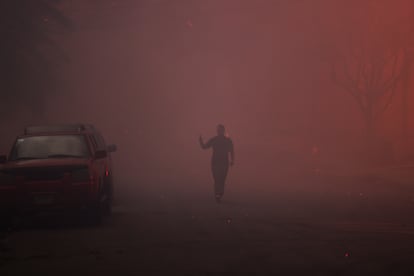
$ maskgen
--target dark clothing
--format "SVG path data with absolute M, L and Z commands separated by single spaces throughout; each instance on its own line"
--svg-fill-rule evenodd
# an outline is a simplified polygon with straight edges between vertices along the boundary
M 212 147 L 213 149 L 212 161 L 212 165 L 228 165 L 229 161 L 229 153 L 234 150 L 233 149 L 233 144 L 231 139 L 225 136 L 215 136 L 208 141 L 206 145 L 206 149 Z
M 213 153 L 211 162 L 212 166 L 212 172 L 215 184 L 215 194 L 219 196 L 223 196 L 224 190 L 225 182 L 228 171 L 229 165 L 229 153 L 233 151 L 233 144 L 231 139 L 227 137 L 223 136 L 217 136 L 212 138 L 206 143 L 205 148 L 213 147 Z
M 214 186 L 215 194 L 219 196 L 222 196 L 224 193 L 225 182 L 227 175 L 229 166 L 221 164 L 219 165 L 212 164 L 212 172 L 214 180 Z

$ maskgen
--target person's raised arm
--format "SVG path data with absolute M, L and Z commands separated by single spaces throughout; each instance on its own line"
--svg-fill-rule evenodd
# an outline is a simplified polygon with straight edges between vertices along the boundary
M 205 144 L 201 135 L 199 137 L 199 143 L 201 148 L 204 149 L 209 149 L 207 148 L 211 147 L 211 142 L 209 141 Z

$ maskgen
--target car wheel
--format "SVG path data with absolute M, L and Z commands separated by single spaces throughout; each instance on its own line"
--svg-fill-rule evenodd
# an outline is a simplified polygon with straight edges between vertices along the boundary
M 102 207 L 103 215 L 106 216 L 110 216 L 112 213 L 112 200 L 109 198 L 107 198 L 103 204 L 103 209 Z
M 4 214 L 0 214 L 0 231 L 7 229 L 10 229 L 8 228 L 12 227 L 13 221 L 13 216 L 11 215 Z
M 102 204 L 98 204 L 94 206 L 91 206 L 88 210 L 87 219 L 89 224 L 94 225 L 98 225 L 102 224 L 103 218 L 103 211 Z
M 105 216 L 109 216 L 112 214 L 113 196 L 113 186 L 110 180 L 108 179 L 105 186 L 105 194 L 103 202 L 103 213 Z

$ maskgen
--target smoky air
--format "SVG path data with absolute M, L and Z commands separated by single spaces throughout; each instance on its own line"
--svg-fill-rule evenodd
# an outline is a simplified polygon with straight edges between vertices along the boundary
M 28 145 L 23 151 L 47 158 L 46 144 L 58 152 L 59 171 L 48 179 L 78 179 L 78 189 L 94 175 L 84 169 L 91 165 L 78 159 L 111 158 L 111 168 L 103 166 L 103 175 L 113 177 L 112 215 L 105 218 L 100 226 L 86 226 L 71 215 L 70 224 L 59 215 L 36 214 L 14 216 L 0 240 L 0 273 L 26 273 L 29 268 L 18 264 L 41 255 L 33 264 L 33 272 L 52 271 L 47 266 L 59 266 L 69 273 L 97 272 L 110 275 L 116 271 L 163 275 L 171 271 L 183 275 L 258 275 L 345 274 L 406 275 L 414 270 L 410 267 L 413 204 L 414 128 L 412 104 L 414 5 L 410 0 L 349 1 L 183 0 L 22 1 L 19 5 L 10 0 L 1 4 L 4 41 L 0 47 L 2 57 L 0 106 L 1 122 L 0 155 L 10 155 L 0 166 L 10 166 L 12 147 L 27 126 L 91 124 L 100 132 L 109 148 L 89 153 L 88 144 L 76 145 L 44 143 L 36 147 Z M 32 171 L 30 160 L 23 160 L 12 174 L 3 170 L 0 175 L 7 184 L 10 176 L 25 178 L 17 172 L 28 170 L 39 179 L 47 170 Z M 74 265 L 66 258 L 58 265 L 59 252 L 72 252 Z M 94 267 L 90 257 L 107 263 Z M 17 196 L 10 203 L 21 207 Z M 72 162 L 69 171 L 65 172 L 66 161 Z M 66 133 L 73 143 L 81 142 Z M 42 198 L 47 206 L 53 199 Z M 68 238 L 63 239 L 58 232 L 63 231 Z M 33 188 L 30 193 L 43 192 Z

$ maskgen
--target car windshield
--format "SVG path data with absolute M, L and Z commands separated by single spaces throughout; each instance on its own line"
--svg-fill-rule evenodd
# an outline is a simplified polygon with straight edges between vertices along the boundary
M 89 157 L 90 155 L 84 135 L 54 135 L 52 136 L 38 136 L 19 138 L 16 142 L 10 156 L 10 160 L 38 159 L 51 158 L 60 158 L 73 157 L 80 158 Z

